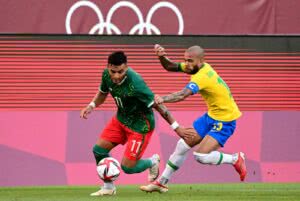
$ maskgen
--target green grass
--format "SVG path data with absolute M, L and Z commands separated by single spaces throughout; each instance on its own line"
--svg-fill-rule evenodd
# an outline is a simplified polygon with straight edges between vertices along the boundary
M 261 183 L 257 184 L 253 183 L 243 183 L 239 184 L 197 184 L 175 185 L 169 185 L 169 192 L 164 194 L 154 193 L 145 193 L 140 191 L 136 185 L 124 186 L 118 186 L 117 195 L 112 197 L 89 197 L 90 193 L 97 190 L 97 186 L 78 186 L 32 187 L 8 187 L 0 188 L 0 201 L 94 201 L 98 200 L 123 201 L 187 201 L 191 200 L 204 201 L 211 201 L 215 200 L 220 201 L 260 201 L 264 200 L 269 201 L 293 201 L 300 200 L 300 183 L 288 183 L 281 184 Z

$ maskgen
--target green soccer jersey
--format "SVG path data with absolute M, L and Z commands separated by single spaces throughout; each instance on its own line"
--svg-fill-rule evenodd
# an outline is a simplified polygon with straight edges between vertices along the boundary
M 105 69 L 102 76 L 102 82 L 99 88 L 100 91 L 107 93 L 109 92 L 113 97 L 118 108 L 117 115 L 117 119 L 126 126 L 132 130 L 142 134 L 144 134 L 154 129 L 155 121 L 153 112 L 151 107 L 154 102 L 154 95 L 153 93 L 146 84 L 141 76 L 132 69 L 129 66 L 125 77 L 121 83 L 117 84 L 113 83 L 109 75 L 108 69 Z

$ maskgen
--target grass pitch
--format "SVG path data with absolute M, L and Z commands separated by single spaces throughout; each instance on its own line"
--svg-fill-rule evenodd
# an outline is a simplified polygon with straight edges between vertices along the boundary
M 282 184 L 260 183 L 242 183 L 240 184 L 196 184 L 174 185 L 169 185 L 169 192 L 164 194 L 154 193 L 146 193 L 139 190 L 137 185 L 121 186 L 117 186 L 117 195 L 113 196 L 99 197 L 90 197 L 89 194 L 97 190 L 96 186 L 75 186 L 25 187 L 0 187 L 0 201 L 97 201 L 101 200 L 118 201 L 188 201 L 192 200 L 203 201 L 265 201 L 300 201 L 300 183 L 286 183 Z

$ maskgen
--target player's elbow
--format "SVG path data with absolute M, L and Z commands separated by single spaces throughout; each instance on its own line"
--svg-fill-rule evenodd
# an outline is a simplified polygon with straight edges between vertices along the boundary
M 172 64 L 167 64 L 169 65 L 163 65 L 163 68 L 168 71 L 171 72 L 176 72 L 177 71 L 177 67 Z
M 174 66 L 172 65 L 168 65 L 168 71 L 174 71 Z
M 185 100 L 188 96 L 186 95 L 182 95 L 181 98 L 181 100 Z
M 186 99 L 188 96 L 189 95 L 181 94 L 178 96 L 178 101 L 182 101 Z
M 172 71 L 172 68 L 168 65 L 163 65 L 163 68 L 167 71 Z

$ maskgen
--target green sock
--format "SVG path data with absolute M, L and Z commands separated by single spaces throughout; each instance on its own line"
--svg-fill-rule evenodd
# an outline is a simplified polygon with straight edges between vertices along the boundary
M 96 144 L 96 146 L 95 144 L 93 148 L 93 152 L 96 162 L 97 166 L 99 162 L 104 158 L 109 157 L 109 152 L 110 150 L 105 149 L 101 147 Z
M 130 174 L 138 173 L 142 172 L 151 167 L 152 167 L 152 163 L 151 159 L 142 159 L 138 161 L 137 160 L 137 164 L 132 168 L 129 168 L 125 166 L 122 165 L 122 168 L 125 173 Z

